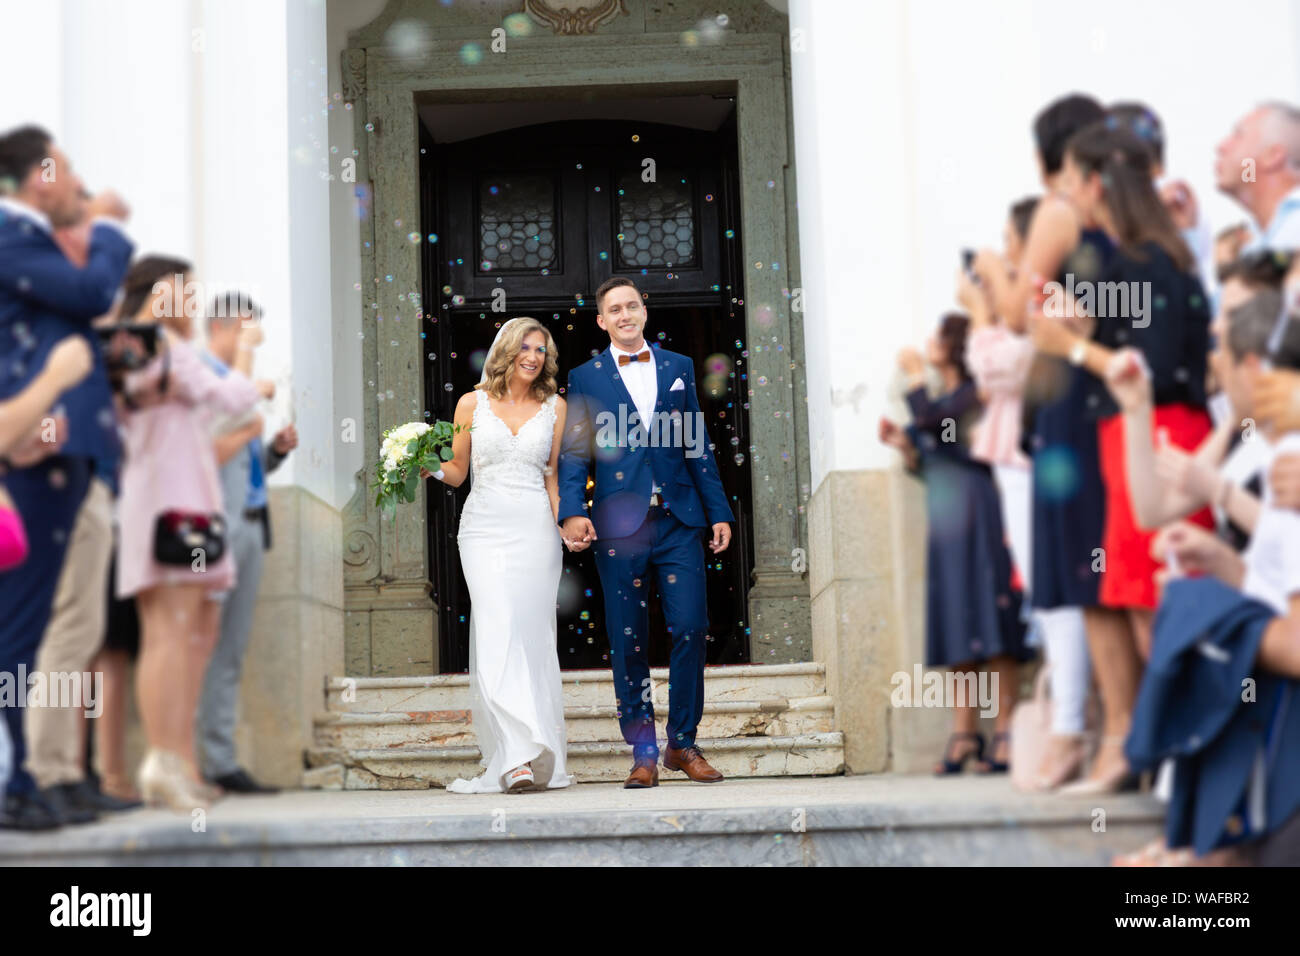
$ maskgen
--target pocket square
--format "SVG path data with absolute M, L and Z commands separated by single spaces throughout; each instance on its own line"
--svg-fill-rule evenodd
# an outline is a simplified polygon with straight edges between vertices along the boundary
M 673 383 L 670 387 L 670 391 L 684 390 L 685 387 L 682 379 L 679 376 Z

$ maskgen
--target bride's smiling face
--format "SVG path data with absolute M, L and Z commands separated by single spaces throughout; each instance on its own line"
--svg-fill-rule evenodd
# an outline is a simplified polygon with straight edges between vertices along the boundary
M 535 382 L 544 369 L 546 356 L 546 343 L 544 334 L 540 331 L 533 331 L 525 337 L 514 360 L 514 376 L 516 380 L 529 384 Z

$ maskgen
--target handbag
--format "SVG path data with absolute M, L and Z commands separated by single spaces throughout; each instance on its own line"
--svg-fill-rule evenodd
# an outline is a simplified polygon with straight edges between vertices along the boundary
M 155 520 L 153 554 L 158 563 L 166 565 L 188 565 L 192 563 L 196 549 L 203 553 L 205 563 L 218 561 L 225 550 L 225 518 L 219 513 L 207 513 L 172 509 L 160 513 Z
M 1038 791 L 1037 777 L 1051 732 L 1052 722 L 1052 706 L 1048 691 L 1050 664 L 1040 667 L 1035 682 L 1033 698 L 1017 703 L 1011 719 L 1011 735 L 1010 774 L 1012 786 L 1021 791 Z
M 226 522 L 222 512 L 203 512 L 180 509 L 169 509 L 158 514 L 155 519 L 153 541 L 153 558 L 160 564 L 172 566 L 185 566 L 193 564 L 196 550 L 202 552 L 204 564 L 218 561 L 225 552 Z M 170 350 L 164 350 L 160 390 L 165 392 L 170 372 Z M 221 492 L 219 487 L 216 491 L 217 501 L 221 501 Z

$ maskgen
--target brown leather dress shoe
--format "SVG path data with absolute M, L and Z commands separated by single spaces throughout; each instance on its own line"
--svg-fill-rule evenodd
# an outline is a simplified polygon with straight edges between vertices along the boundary
M 634 764 L 633 770 L 624 783 L 624 789 L 637 789 L 654 787 L 658 786 L 658 771 L 657 762 L 653 759 L 637 759 Z
M 679 770 L 685 773 L 692 781 L 709 783 L 723 780 L 724 776 L 710 765 L 697 747 L 691 746 L 679 749 L 666 748 L 663 757 L 663 765 L 666 770 Z

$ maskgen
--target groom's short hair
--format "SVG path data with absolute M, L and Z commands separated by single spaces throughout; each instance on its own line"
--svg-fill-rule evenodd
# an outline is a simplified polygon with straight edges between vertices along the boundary
M 598 287 L 595 294 L 598 315 L 603 313 L 603 301 L 606 294 L 616 288 L 625 286 L 633 288 L 639 296 L 640 292 L 631 279 L 621 276 L 614 276 L 607 280 Z

